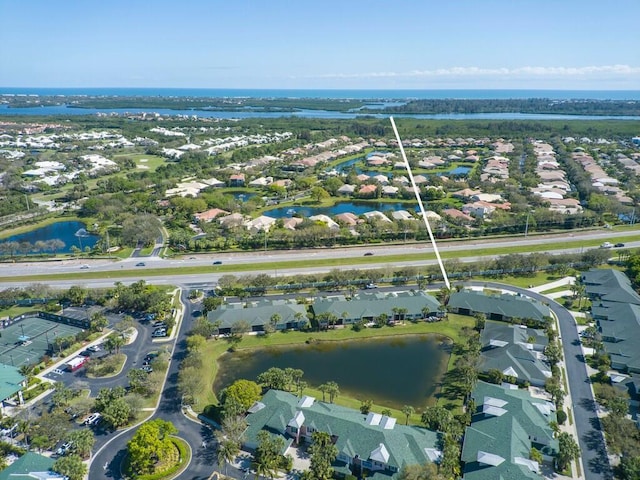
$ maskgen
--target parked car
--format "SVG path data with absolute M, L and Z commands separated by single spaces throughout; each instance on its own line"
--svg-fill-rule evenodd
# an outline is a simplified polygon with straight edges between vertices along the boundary
M 100 346 L 98 345 L 93 345 L 89 347 L 88 346 L 87 350 L 93 352 L 97 352 L 101 350 Z
M 153 368 L 149 365 L 144 365 L 141 369 L 146 372 L 149 373 L 153 372 Z
M 152 337 L 163 337 L 167 336 L 167 333 L 165 329 L 157 329 L 159 330 L 155 330 L 152 334 Z
M 162 327 L 166 328 L 166 323 L 163 321 L 157 321 L 153 323 L 153 327 Z
M 65 455 L 72 445 L 72 442 L 66 442 L 57 449 L 55 453 L 56 453 L 57 456 L 61 456 Z
M 94 425 L 100 420 L 102 416 L 100 413 L 97 412 L 92 414 L 84 421 L 84 425 Z

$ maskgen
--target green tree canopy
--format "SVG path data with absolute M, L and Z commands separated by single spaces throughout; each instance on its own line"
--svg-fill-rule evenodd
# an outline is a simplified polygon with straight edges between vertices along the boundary
M 156 463 L 163 458 L 174 448 L 169 436 L 178 432 L 173 423 L 159 419 L 145 422 L 136 432 L 127 445 L 131 468 L 137 474 L 146 474 L 153 473 Z
M 243 407 L 245 411 L 255 402 L 260 399 L 261 393 L 261 387 L 255 382 L 249 380 L 241 379 L 236 381 L 224 390 L 224 400 L 226 404 L 226 398 L 233 398 Z

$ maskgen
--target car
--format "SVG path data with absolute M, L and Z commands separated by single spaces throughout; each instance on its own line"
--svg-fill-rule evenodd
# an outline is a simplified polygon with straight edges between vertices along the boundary
M 101 347 L 98 345 L 93 345 L 87 348 L 87 350 L 91 352 L 97 352 L 101 350 Z
M 56 453 L 57 456 L 61 456 L 65 455 L 67 451 L 71 448 L 72 444 L 72 442 L 66 442 L 57 449 L 55 453 Z
M 140 369 L 142 370 L 148 373 L 149 373 L 153 372 L 153 368 L 149 365 L 145 365 Z
M 167 336 L 166 332 L 153 332 L 152 335 L 153 338 L 165 337 Z
M 364 253 L 364 256 L 373 256 L 373 253 L 371 252 L 368 252 Z
M 96 413 L 91 414 L 83 423 L 85 424 L 83 425 L 93 425 L 97 423 L 101 418 L 102 416 L 101 414 L 96 412 Z
M 90 267 L 89 265 L 85 264 L 84 264 L 80 266 L 80 269 L 89 269 Z
M 626 245 L 623 243 L 616 243 L 614 246 L 614 247 L 619 248 L 623 247 Z
M 365 289 L 375 289 L 377 288 L 377 284 L 373 283 L 370 283 L 365 286 Z
M 157 321 L 153 323 L 153 327 L 166 327 L 166 323 L 163 321 Z
M 218 260 L 217 260 L 213 262 L 213 265 L 221 265 L 222 263 L 222 261 Z
M 139 267 L 144 267 L 146 265 L 145 262 L 139 262 L 134 266 Z

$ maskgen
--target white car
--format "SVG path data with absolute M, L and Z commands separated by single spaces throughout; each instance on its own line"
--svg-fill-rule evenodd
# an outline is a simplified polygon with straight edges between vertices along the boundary
M 99 413 L 94 413 L 90 415 L 84 422 L 85 425 L 93 425 L 97 423 L 100 419 L 103 416 Z

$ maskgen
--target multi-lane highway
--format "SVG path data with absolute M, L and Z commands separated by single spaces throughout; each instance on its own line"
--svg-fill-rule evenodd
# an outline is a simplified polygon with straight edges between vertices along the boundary
M 196 284 L 203 281 L 213 282 L 223 273 L 234 273 L 234 266 L 238 266 L 238 271 L 245 271 L 248 265 L 258 266 L 251 274 L 264 273 L 275 276 L 325 272 L 335 268 L 335 263 L 330 267 L 322 266 L 322 260 L 346 259 L 361 258 L 368 253 L 373 254 L 366 264 L 362 263 L 355 268 L 377 268 L 387 266 L 421 266 L 436 264 L 432 246 L 428 242 L 393 245 L 363 246 L 348 248 L 333 248 L 279 251 L 259 251 L 190 255 L 177 258 L 166 259 L 156 256 L 142 258 L 134 257 L 122 260 L 108 259 L 73 259 L 45 262 L 0 263 L 0 286 L 22 286 L 30 284 L 34 280 L 14 281 L 16 277 L 78 273 L 77 279 L 52 282 L 61 287 L 80 283 L 94 287 L 108 287 L 118 280 L 127 283 L 142 278 L 153 284 Z M 569 253 L 579 253 L 597 244 L 623 237 L 637 236 L 637 240 L 625 243 L 625 247 L 640 247 L 640 232 L 628 231 L 615 232 L 604 229 L 562 235 L 547 235 L 493 239 L 478 239 L 444 242 L 437 244 L 442 254 L 452 256 L 462 262 L 471 262 L 500 256 L 500 248 L 515 246 L 538 246 L 548 244 L 547 252 L 556 254 Z M 305 268 L 286 268 L 286 261 L 318 261 L 315 265 Z M 185 267 L 209 267 L 206 273 L 181 274 L 180 270 Z M 380 256 L 397 256 L 408 255 L 407 260 L 386 261 Z M 150 269 L 168 269 L 173 271 L 155 275 Z M 479 255 L 481 250 L 496 249 L 494 254 Z M 105 277 L 95 279 L 96 272 L 105 273 Z M 268 264 L 279 264 L 276 271 Z M 559 242 L 564 242 L 566 246 L 558 249 Z M 117 273 L 126 271 L 126 275 L 119 277 Z M 139 276 L 131 276 L 131 272 L 139 272 Z M 81 275 L 90 272 L 92 278 Z M 615 256 L 615 248 L 610 253 Z

